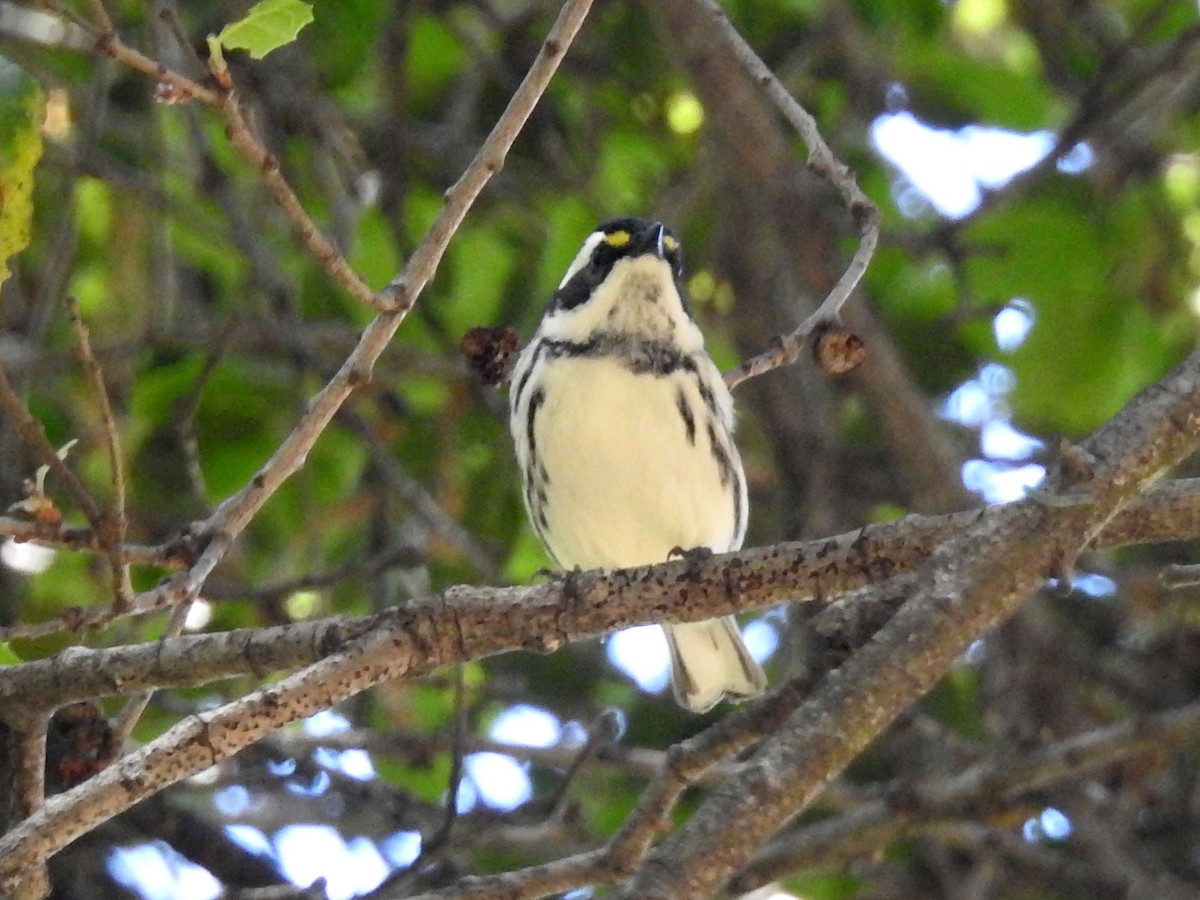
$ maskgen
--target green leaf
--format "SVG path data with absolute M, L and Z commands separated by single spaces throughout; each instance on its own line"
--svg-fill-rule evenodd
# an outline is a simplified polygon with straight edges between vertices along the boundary
M 313 21 L 312 7 L 301 0 L 263 0 L 252 8 L 243 19 L 227 25 L 217 36 L 217 41 L 228 50 L 239 49 L 248 51 L 253 59 L 260 59 L 272 51 L 293 41 L 302 28 Z
M 846 900 L 858 896 L 862 883 L 858 878 L 848 872 L 827 870 L 801 874 L 790 879 L 786 883 L 787 887 L 798 895 L 813 900 Z
M 979 295 L 998 302 L 1021 296 L 1032 304 L 1037 321 L 1022 346 L 1004 359 L 1019 379 L 1012 400 L 1019 421 L 1029 429 L 1073 435 L 1085 434 L 1114 413 L 1140 388 L 1158 378 L 1175 357 L 1154 316 L 1122 282 L 1112 247 L 1129 247 L 1137 237 L 1121 228 L 1121 217 L 1113 210 L 1081 216 L 1072 196 L 1073 185 L 1054 190 L 1048 185 L 1036 199 L 994 213 L 972 229 L 972 241 L 990 250 L 967 263 L 971 279 Z
M 33 205 L 33 172 L 42 154 L 41 126 L 45 105 L 44 95 L 37 82 L 20 68 L 0 56 L 0 284 L 9 276 L 8 260 L 29 245 Z

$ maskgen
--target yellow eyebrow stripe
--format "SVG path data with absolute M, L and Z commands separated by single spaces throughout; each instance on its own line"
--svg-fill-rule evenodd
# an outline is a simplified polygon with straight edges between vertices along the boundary
M 630 243 L 631 239 L 630 233 L 625 230 L 618 230 L 605 235 L 604 240 L 610 246 L 616 248 L 622 247 Z
M 668 251 L 673 252 L 680 248 L 678 240 L 671 236 L 665 235 L 663 239 L 663 245 Z

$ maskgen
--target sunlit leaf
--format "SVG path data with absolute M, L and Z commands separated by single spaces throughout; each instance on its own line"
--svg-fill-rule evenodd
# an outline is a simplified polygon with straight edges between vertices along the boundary
M 312 6 L 299 0 L 261 0 L 242 19 L 225 26 L 215 39 L 226 49 L 242 49 L 248 51 L 253 59 L 259 59 L 274 50 L 295 40 L 300 30 L 313 20 Z
M 8 260 L 29 245 L 33 206 L 34 170 L 42 154 L 41 126 L 45 108 L 45 95 L 37 82 L 20 68 L 5 58 L 0 56 L 0 284 L 9 276 Z

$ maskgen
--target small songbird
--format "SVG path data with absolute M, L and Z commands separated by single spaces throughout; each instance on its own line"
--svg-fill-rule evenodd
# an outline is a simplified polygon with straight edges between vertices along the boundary
M 746 531 L 748 506 L 744 472 L 733 438 L 733 400 L 681 293 L 681 244 L 663 224 L 639 218 L 620 218 L 602 224 L 586 240 L 559 285 L 534 336 L 515 364 L 510 391 L 510 426 L 523 479 L 525 505 L 534 528 L 550 556 L 562 568 L 618 568 L 660 563 L 677 550 L 731 551 L 740 547 Z M 733 616 L 694 623 L 664 625 L 671 655 L 673 692 L 680 705 L 698 713 L 709 709 L 725 696 L 747 699 L 766 688 L 765 673 L 745 648 Z

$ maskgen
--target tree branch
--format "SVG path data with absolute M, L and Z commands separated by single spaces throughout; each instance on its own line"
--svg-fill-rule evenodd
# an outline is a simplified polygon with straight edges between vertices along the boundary
M 591 571 L 540 585 L 503 588 L 458 586 L 371 616 L 330 618 L 283 626 L 194 635 L 105 649 L 68 648 L 54 657 L 10 666 L 0 671 L 0 702 L 21 707 L 53 706 L 124 692 L 193 686 L 238 675 L 258 676 L 313 663 L 373 631 L 401 638 L 412 631 L 439 636 L 413 649 L 421 663 L 407 674 L 422 675 L 436 668 L 520 648 L 553 649 L 569 640 L 582 640 L 633 625 L 657 621 L 692 621 L 784 603 L 836 600 L 853 591 L 916 571 L 941 543 L 973 527 L 993 527 L 1019 510 L 1043 508 L 1037 499 L 1021 503 L 936 517 L 915 516 L 816 541 L 784 543 L 714 556 L 701 563 L 679 559 L 655 566 L 611 571 Z M 1153 487 L 1114 518 L 1094 542 L 1095 548 L 1200 537 L 1200 479 L 1185 479 Z
M 990 757 L 957 774 L 937 776 L 917 785 L 901 787 L 898 796 L 888 790 L 843 814 L 795 830 L 766 846 L 727 888 L 737 894 L 750 892 L 780 877 L 812 865 L 829 862 L 831 858 L 879 850 L 891 840 L 968 810 L 967 818 L 977 819 L 980 809 L 1006 811 L 1030 794 L 1143 753 L 1161 754 L 1195 742 L 1200 731 L 1200 703 L 1174 710 L 1136 718 L 1075 736 L 1016 758 L 1007 753 Z
M 930 688 L 972 641 L 1012 614 L 1042 581 L 1071 561 L 1136 494 L 1195 448 L 1200 432 L 1200 355 L 1198 351 L 1160 382 L 1144 391 L 1082 446 L 1094 463 L 1086 478 L 1071 480 L 1065 473 L 1050 481 L 1055 492 L 1003 507 L 939 546 L 920 570 L 915 594 L 869 643 L 825 679 L 722 792 L 709 798 L 683 829 L 659 846 L 623 894 L 641 899 L 710 896 L 743 867 L 768 838 L 815 799 L 824 787 L 901 711 Z

